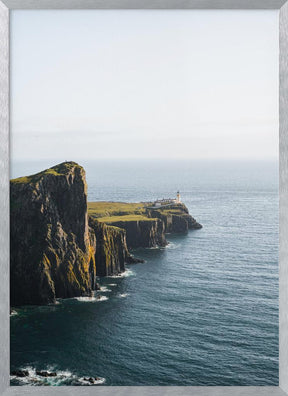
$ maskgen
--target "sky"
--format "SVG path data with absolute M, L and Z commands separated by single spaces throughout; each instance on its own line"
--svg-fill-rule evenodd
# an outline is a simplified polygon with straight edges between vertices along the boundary
M 278 11 L 174 10 L 13 10 L 12 14 L 11 35 L 11 161 L 54 159 L 60 160 L 107 159 L 278 159 Z

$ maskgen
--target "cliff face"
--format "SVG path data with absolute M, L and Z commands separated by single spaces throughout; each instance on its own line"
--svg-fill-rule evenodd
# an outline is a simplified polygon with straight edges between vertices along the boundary
M 95 287 L 96 279 L 96 266 L 95 262 L 96 240 L 95 236 L 88 225 L 87 204 L 87 187 L 83 168 L 72 162 L 61 164 L 38 174 L 28 177 L 12 180 L 10 184 L 11 188 L 11 259 L 10 263 L 11 275 L 11 305 L 28 304 L 43 304 L 55 302 L 56 297 L 70 297 L 90 294 Z
M 66 162 L 34 175 L 11 180 L 10 185 L 10 221 L 11 242 L 10 251 L 11 305 L 40 304 L 54 303 L 56 299 L 86 295 L 90 295 L 96 287 L 96 276 L 106 276 L 118 274 L 125 270 L 125 263 L 144 262 L 135 258 L 128 252 L 130 247 L 153 247 L 166 245 L 165 232 L 185 232 L 189 229 L 195 229 L 203 227 L 189 214 L 185 204 L 169 205 L 158 208 L 149 208 L 148 204 L 140 203 L 135 204 L 103 202 L 89 203 L 89 217 L 87 207 L 87 190 L 84 168 L 73 162 Z
M 174 205 L 169 205 L 169 209 L 167 209 L 167 206 L 162 208 L 160 207 L 156 209 L 148 209 L 147 212 L 149 217 L 155 218 L 155 217 L 160 219 L 164 222 L 165 226 L 165 233 L 184 233 L 189 230 L 196 229 L 201 229 L 202 225 L 197 222 L 189 213 L 188 208 L 183 204 L 176 204 Z
M 106 276 L 118 274 L 125 270 L 125 263 L 141 262 L 141 260 L 136 259 L 129 253 L 126 242 L 126 230 L 100 223 L 91 217 L 89 219 L 89 225 L 93 231 L 96 237 L 97 245 L 95 258 L 97 265 L 97 276 Z
M 88 208 L 90 217 L 95 219 L 101 223 L 118 227 L 125 230 L 128 248 L 166 246 L 167 242 L 165 237 L 165 233 L 186 233 L 190 229 L 198 229 L 203 227 L 189 214 L 188 208 L 184 204 L 178 203 L 165 205 L 158 207 L 152 206 L 152 203 L 134 203 L 112 202 L 88 202 Z
M 148 220 L 125 221 L 121 221 L 111 222 L 115 226 L 124 229 L 126 232 L 126 238 L 128 247 L 147 247 L 166 246 L 167 242 L 165 236 L 165 227 L 164 222 L 160 219 L 146 219 Z

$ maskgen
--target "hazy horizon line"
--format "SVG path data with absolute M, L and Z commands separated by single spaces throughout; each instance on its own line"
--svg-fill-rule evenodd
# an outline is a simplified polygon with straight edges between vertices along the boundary
M 186 157 L 179 157 L 171 158 L 165 157 L 161 158 L 153 157 L 135 157 L 125 158 L 121 157 L 117 158 L 113 157 L 89 158 L 63 159 L 57 158 L 43 158 L 39 159 L 21 158 L 16 159 L 10 158 L 10 164 L 13 164 L 13 162 L 55 162 L 59 163 L 68 162 L 88 162 L 95 161 L 93 162 L 109 161 L 114 162 L 118 161 L 125 162 L 148 161 L 146 162 L 156 161 L 160 162 L 163 161 L 167 162 L 168 161 L 172 162 L 175 161 L 196 161 L 207 162 L 216 161 L 243 162 L 248 162 L 253 161 L 257 162 L 264 161 L 268 161 L 279 162 L 279 156 L 275 157 L 269 157 L 232 157 L 227 157 L 223 158 L 219 157 L 209 157 L 211 158 L 203 157 L 192 158 Z

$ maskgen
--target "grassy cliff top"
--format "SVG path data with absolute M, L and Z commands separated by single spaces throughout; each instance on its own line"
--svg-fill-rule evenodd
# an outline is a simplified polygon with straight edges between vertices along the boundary
M 141 221 L 153 221 L 157 219 L 153 218 L 150 218 L 144 215 L 130 214 L 126 215 L 116 216 L 110 216 L 98 218 L 96 219 L 100 222 L 102 222 L 108 224 L 122 222 Z
M 145 207 L 143 203 L 135 203 L 113 202 L 106 202 L 101 201 L 97 202 L 88 202 L 88 213 L 93 217 L 98 218 L 114 216 L 121 216 L 134 214 L 137 215 L 143 215 L 145 212 Z
M 72 162 L 64 162 L 59 164 L 55 166 L 40 172 L 33 175 L 21 177 L 14 179 L 10 180 L 11 183 L 24 183 L 22 184 L 31 183 L 33 184 L 39 181 L 43 176 L 47 175 L 51 175 L 58 176 L 66 175 L 72 170 L 70 169 L 76 168 L 83 169 L 80 165 L 75 162 L 70 161 Z
M 113 202 L 88 202 L 88 214 L 96 219 L 100 222 L 109 224 L 122 221 L 124 222 L 133 221 L 141 221 L 145 220 L 148 221 L 155 220 L 148 217 L 146 213 L 145 204 L 143 203 L 135 203 Z
M 148 217 L 147 211 L 147 207 L 151 206 L 151 203 L 136 203 L 114 202 L 110 202 L 101 201 L 97 202 L 88 202 L 88 213 L 91 217 L 95 218 L 100 222 L 108 224 L 119 222 L 138 221 L 151 221 L 155 220 L 155 217 Z M 182 204 L 176 204 L 178 205 L 165 206 L 157 208 L 153 208 L 153 210 L 163 214 L 164 215 L 170 215 L 174 214 L 179 215 L 185 214 L 184 210 L 182 209 L 186 207 Z
M 157 208 L 156 210 L 165 215 L 173 214 L 178 215 L 183 215 L 183 211 L 184 212 L 182 208 L 177 209 L 177 208 L 170 209 L 164 208 L 166 209 L 159 208 L 159 209 Z

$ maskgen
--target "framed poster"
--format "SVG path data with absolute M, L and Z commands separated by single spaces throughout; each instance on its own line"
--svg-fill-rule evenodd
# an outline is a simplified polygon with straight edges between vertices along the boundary
M 10 311 L 10 329 L 3 327 L 3 350 L 10 358 L 10 368 L 3 363 L 3 391 L 11 393 L 36 392 L 72 392 L 113 394 L 118 391 L 161 394 L 178 391 L 184 394 L 283 394 L 286 390 L 286 254 L 286 114 L 286 6 L 278 3 L 240 4 L 213 4 L 214 11 L 205 3 L 173 4 L 106 4 L 65 2 L 33 4 L 11 4 L 12 10 L 2 7 L 3 28 L 3 119 L 3 201 L 3 279 L 3 324 L 7 323 Z M 10 153 L 8 157 L 8 101 L 8 41 L 6 35 L 10 25 Z M 278 58 L 279 18 L 280 25 L 280 159 L 278 155 Z M 278 284 L 278 256 L 280 265 L 280 299 Z M 10 212 L 7 206 L 8 184 L 10 188 Z M 278 191 L 278 163 L 280 167 L 280 195 Z M 10 258 L 7 238 L 10 232 Z M 280 251 L 278 240 L 280 222 Z

